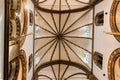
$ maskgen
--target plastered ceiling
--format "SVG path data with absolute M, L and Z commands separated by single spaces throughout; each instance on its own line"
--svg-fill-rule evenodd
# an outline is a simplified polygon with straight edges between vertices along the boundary
M 90 6 L 91 1 L 87 0 L 39 0 L 36 2 L 35 21 L 35 25 L 36 23 L 35 30 L 35 51 L 34 55 L 35 63 L 35 71 L 36 75 L 39 75 L 40 80 L 47 80 L 45 79 L 52 80 L 73 80 L 69 78 L 74 78 L 74 80 L 78 80 L 79 79 L 80 80 L 81 76 L 85 78 L 85 80 L 87 79 L 87 75 L 91 73 L 92 58 L 91 53 L 92 55 L 92 50 L 93 30 L 92 26 L 93 20 L 93 11 L 91 6 L 90 8 L 89 4 Z M 89 6 L 89 9 L 84 7 L 88 6 L 87 7 Z M 86 9 L 82 10 L 84 8 Z M 81 79 L 82 80 L 83 80 L 83 78 Z

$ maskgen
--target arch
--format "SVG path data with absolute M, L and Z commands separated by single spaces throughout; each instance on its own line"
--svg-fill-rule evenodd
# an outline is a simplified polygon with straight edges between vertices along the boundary
M 59 13 L 57 14 L 64 13 L 71 13 L 83 11 L 89 9 L 91 9 L 93 6 L 102 1 L 103 0 L 97 0 L 87 3 L 77 0 L 74 1 L 84 4 L 88 4 L 82 7 L 73 9 L 63 10 L 59 10 L 47 9 L 43 7 L 41 7 L 38 5 L 42 2 L 38 2 L 37 0 L 34 1 L 34 0 L 31 1 L 36 5 L 36 9 L 49 13 Z M 46 1 L 48 0 L 44 0 L 42 3 Z M 68 0 L 66 0 L 66 1 L 67 1 Z M 69 6 L 69 5 L 68 4 L 68 6 Z
M 48 9 L 38 6 L 36 8 L 41 11 L 43 11 L 49 13 L 57 13 L 57 14 L 61 13 L 65 14 L 66 13 L 70 13 L 68 12 L 72 13 L 82 11 L 84 11 L 92 8 L 89 6 L 87 6 L 80 8 L 68 10 L 60 10 L 62 11 L 56 10 L 52 10 Z
M 73 74 L 69 76 L 66 78 L 64 79 L 66 80 L 76 75 L 83 75 L 88 76 L 88 74 L 84 73 L 76 73 L 74 74 Z
M 12 80 L 17 80 L 17 78 L 19 74 L 20 65 L 19 58 L 17 57 L 15 58 L 11 61 L 9 63 L 10 67 L 9 68 L 9 79 Z
M 116 0 L 114 0 L 112 4 L 112 6 L 110 12 L 110 23 L 111 31 L 114 32 L 120 32 L 117 25 L 116 18 L 116 14 L 118 6 L 119 4 L 120 6 L 120 2 Z M 119 43 L 120 41 L 120 36 L 118 35 L 114 35 L 114 36 Z
M 63 60 L 55 60 L 53 61 L 44 63 L 39 66 L 35 71 L 35 75 L 37 75 L 38 72 L 44 68 L 48 67 L 52 65 L 55 65 L 60 64 L 72 66 L 82 70 L 86 72 L 86 73 L 90 73 L 90 72 L 86 67 L 81 64 L 79 64 L 75 62 Z
M 109 80 L 115 80 L 115 64 L 118 58 L 119 60 L 120 56 L 120 48 L 119 48 L 115 50 L 114 50 L 111 55 L 109 59 L 108 66 L 108 76 Z M 118 64 L 119 66 L 120 68 L 120 64 Z M 119 61 L 119 63 L 120 63 L 120 62 Z
M 51 80 L 53 79 L 46 75 L 38 75 L 38 77 L 42 76 L 47 78 Z
M 19 59 L 21 60 L 22 66 L 22 80 L 26 80 L 27 72 L 27 61 L 26 52 L 22 49 L 21 51 L 20 49 Z

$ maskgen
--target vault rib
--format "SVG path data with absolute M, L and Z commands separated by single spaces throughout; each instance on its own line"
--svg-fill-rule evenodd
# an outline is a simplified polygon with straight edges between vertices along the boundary
M 47 78 L 51 80 L 53 79 L 51 78 L 50 77 L 46 75 L 41 74 L 37 76 L 40 77 L 42 76 Z
M 89 1 L 88 3 L 77 0 L 76 1 L 83 4 L 89 4 Z
M 88 67 L 89 67 L 79 56 L 71 47 L 64 39 L 64 42 L 68 47 L 77 57 L 82 63 Z
M 58 31 L 56 23 L 52 12 L 51 15 L 51 16 L 56 29 L 57 34 L 59 31 Z M 52 6 L 51 10 L 53 10 L 54 6 L 56 2 L 56 0 L 55 0 Z
M 47 36 L 43 37 L 38 37 L 33 40 L 43 39 L 54 38 L 56 37 L 54 36 Z
M 69 54 L 67 50 L 63 41 L 62 39 L 62 44 L 64 49 L 65 49 L 66 54 L 69 60 L 70 62 L 71 60 Z
M 44 45 L 35 52 L 36 55 L 37 53 L 38 52 L 49 44 L 53 42 L 55 39 L 53 39 L 51 40 Z
M 57 80 L 57 77 L 54 70 L 53 65 L 51 65 L 51 68 L 55 78 Z
M 59 34 L 61 31 L 61 13 L 59 13 Z M 61 0 L 59 0 L 59 11 L 61 11 Z
M 75 21 L 63 32 L 63 34 L 67 32 L 72 26 L 73 28 L 73 25 L 77 22 L 89 12 L 92 10 L 90 9 L 84 13 Z
M 51 56 L 50 61 L 51 62 L 55 52 L 56 48 L 58 44 L 58 40 L 54 48 Z M 55 78 L 57 80 L 57 77 L 54 70 L 53 66 L 51 64 L 51 68 Z
M 54 35 L 56 34 L 42 27 L 37 24 L 34 24 L 45 31 L 50 33 Z
M 59 13 L 59 34 L 62 34 L 60 33 L 61 31 L 61 13 Z M 59 40 L 59 62 L 61 59 L 61 40 Z M 59 63 L 58 70 L 58 80 L 60 80 L 60 73 L 61 73 L 60 69 L 61 67 Z M 59 0 L 59 11 L 61 11 L 61 0 Z
M 69 12 L 64 24 L 62 28 L 61 32 L 62 34 L 67 23 L 70 16 L 70 12 Z M 70 11 L 71 9 L 67 0 L 65 0 L 67 5 L 69 9 Z
M 71 75 L 64 79 L 67 80 L 71 77 L 77 75 L 86 75 L 86 78 L 88 74 L 84 73 L 75 73 Z
M 56 0 L 54 0 L 53 4 L 52 5 L 51 10 L 53 10 L 54 6 L 55 6 Z
M 61 77 L 61 80 L 62 80 L 69 67 L 69 65 L 67 65 L 67 66 Z
M 85 37 L 73 36 L 65 36 L 63 37 L 70 38 L 74 38 L 83 39 L 87 39 L 91 40 L 93 39 L 89 37 Z
M 76 44 L 65 38 L 63 39 L 65 40 L 73 45 L 78 47 L 78 48 L 82 49 L 87 52 L 91 54 L 92 53 L 88 50 Z
M 59 31 L 58 31 L 56 23 L 52 12 L 51 15 L 51 16 L 56 29 L 57 34 Z
M 56 42 L 56 39 L 45 52 L 40 59 L 41 60 L 37 63 L 39 64 L 48 52 L 53 46 Z
M 67 23 L 70 16 L 70 13 L 68 13 L 68 15 L 66 19 L 64 24 L 60 33 L 64 34 L 63 33 L 64 29 Z
M 64 33 L 64 35 L 66 35 L 75 31 L 86 26 L 92 25 L 94 23 L 88 23 L 90 24 L 86 24 L 77 28 L 74 29 L 68 32 Z
M 36 47 L 38 47 L 35 53 L 35 54 L 38 53 L 42 52 L 44 53 L 40 54 L 41 60 L 40 58 L 39 64 L 36 68 L 36 70 L 35 74 L 39 74 L 37 73 L 43 69 L 43 68 L 50 67 L 50 71 L 52 72 L 52 75 L 50 75 L 51 79 L 49 78 L 50 80 L 68 80 L 68 78 L 78 74 L 78 75 L 83 73 L 81 72 L 82 73 L 73 72 L 76 74 L 66 74 L 68 73 L 71 66 L 79 69 L 84 71 L 85 69 L 86 74 L 90 72 L 89 69 L 90 71 L 89 62 L 88 64 L 84 62 L 83 58 L 82 58 L 80 53 L 83 53 L 79 51 L 81 51 L 92 54 L 88 47 L 85 47 L 81 45 L 74 42 L 74 38 L 76 40 L 80 40 L 81 44 L 83 42 L 88 45 L 92 45 L 85 42 L 88 41 L 92 40 L 94 39 L 89 36 L 87 37 L 83 35 L 83 36 L 78 33 L 77 30 L 89 25 L 93 25 L 93 23 L 86 22 L 89 23 L 84 25 L 79 26 L 80 23 L 77 22 L 80 22 L 83 18 L 84 20 L 84 15 L 86 20 L 86 15 L 91 9 L 93 4 L 88 4 L 87 3 L 83 1 L 83 2 L 79 0 L 75 0 L 78 4 L 83 3 L 85 6 L 85 7 L 79 8 L 80 6 L 76 9 L 75 5 L 73 8 L 70 4 L 74 4 L 72 3 L 68 3 L 71 1 L 69 0 L 65 0 L 63 4 L 64 5 L 66 5 L 64 10 L 64 6 L 62 7 L 62 0 L 52 0 L 51 4 L 48 3 L 48 7 L 46 3 L 45 2 L 45 7 L 44 5 L 42 6 L 40 5 L 36 6 L 37 10 L 36 12 L 39 14 L 38 17 L 44 22 L 46 26 L 41 26 L 44 24 L 39 23 L 41 29 L 39 30 L 43 31 L 41 35 L 40 33 L 40 38 L 39 36 L 34 39 L 35 40 L 37 40 L 42 39 L 44 43 Z M 79 16 L 74 16 L 74 13 L 72 17 L 72 13 L 75 12 L 79 12 L 79 10 L 83 9 L 81 10 L 85 12 L 81 12 Z M 46 14 L 50 16 L 48 16 L 44 15 L 43 11 Z M 75 31 L 77 32 L 73 34 L 71 33 Z M 62 68 L 63 66 L 61 65 L 65 65 L 64 68 Z M 49 33 L 53 35 L 49 36 Z M 75 19 L 72 20 L 73 16 Z M 47 60 L 48 56 L 50 58 Z M 49 2 L 49 0 L 44 0 L 47 1 Z M 74 49 L 77 48 L 78 50 Z M 48 76 L 49 77 L 49 74 L 47 74 Z M 86 4 L 88 5 L 86 6 L 85 3 Z M 83 41 L 81 40 L 82 38 L 83 40 Z M 64 19 L 63 21 L 61 20 Z M 73 26 L 76 25 L 78 26 Z M 75 36 L 73 35 L 76 34 Z M 76 58 L 75 60 L 73 59 Z M 43 74 L 45 73 L 40 73 Z M 57 8 L 56 6 L 57 4 Z M 91 32 L 90 34 L 92 34 Z M 40 42 L 42 43 L 42 41 Z M 71 24 L 68 24 L 69 23 Z M 70 33 L 72 34 L 69 34 Z M 44 41 L 45 40 L 47 41 Z M 84 41 L 85 40 L 87 41 Z M 83 74 L 84 76 L 84 73 Z M 69 76 L 66 76 L 67 75 Z
M 50 61 L 51 62 L 53 57 L 56 50 L 57 44 L 58 46 L 58 40 L 54 48 L 51 56 Z
M 59 62 L 61 59 L 61 41 L 59 41 Z M 59 63 L 58 70 L 58 80 L 60 79 L 60 67 L 61 67 Z
M 56 33 L 56 32 L 52 27 L 47 21 L 40 13 L 40 12 L 36 10 L 36 11 L 43 20 L 44 20 L 54 33 Z

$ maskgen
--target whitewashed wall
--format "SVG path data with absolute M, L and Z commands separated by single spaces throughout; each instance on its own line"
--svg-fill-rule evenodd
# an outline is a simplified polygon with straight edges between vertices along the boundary
M 104 25 L 102 26 L 95 26 L 95 51 L 97 51 L 103 54 L 103 68 L 102 70 L 100 69 L 95 65 L 94 66 L 94 73 L 97 77 L 99 80 L 108 80 L 108 61 L 111 54 L 114 50 L 120 46 L 120 44 L 112 35 L 108 35 L 104 33 L 103 32 L 103 31 L 110 32 L 111 32 L 110 25 L 110 21 L 109 23 L 110 19 L 110 10 L 113 0 L 105 0 L 99 4 L 95 7 L 95 14 L 99 12 L 104 11 L 104 15 L 107 11 L 108 14 L 104 16 Z M 102 75 L 105 74 L 105 76 Z
M 0 0 L 0 80 L 3 80 L 3 59 L 4 55 L 3 57 L 4 51 L 4 0 Z
M 30 72 L 28 69 L 29 57 L 32 53 L 33 55 L 33 35 L 28 35 L 30 36 L 27 36 L 24 44 L 22 48 L 23 49 L 25 50 L 27 58 L 27 80 L 31 80 L 33 76 L 33 65 L 30 70 Z M 32 2 L 30 1 L 32 0 L 27 0 L 26 8 L 28 9 L 28 17 L 29 15 L 30 9 L 34 14 L 34 6 Z M 33 32 L 33 26 L 30 26 L 30 24 L 28 21 L 28 29 L 27 33 L 29 33 Z M 29 16 L 28 19 L 29 21 Z

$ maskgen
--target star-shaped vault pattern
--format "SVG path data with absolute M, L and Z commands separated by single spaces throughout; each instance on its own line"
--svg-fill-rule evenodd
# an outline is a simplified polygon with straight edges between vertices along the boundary
M 35 54 L 34 52 L 35 68 L 36 74 L 39 75 L 39 76 L 41 80 L 43 79 L 44 80 L 45 78 L 49 80 L 72 80 L 69 78 L 84 77 L 86 79 L 86 74 L 87 76 L 90 72 L 91 70 L 92 58 L 91 60 L 92 54 L 92 42 L 93 38 L 92 33 L 93 35 L 93 30 L 92 26 L 93 24 L 92 17 L 93 10 L 90 8 L 86 9 L 86 10 L 78 12 L 74 12 L 60 13 L 48 12 L 38 9 L 35 10 Z M 66 1 L 66 6 L 68 7 L 68 11 L 72 9 L 70 5 Z M 58 7 L 59 10 L 57 11 L 61 11 L 64 9 L 60 6 L 63 4 L 59 4 Z M 54 10 L 55 2 L 52 6 L 51 11 Z M 43 3 L 48 0 L 46 0 L 42 2 L 42 1 L 39 3 Z M 49 73 L 47 72 L 49 69 Z M 75 0 L 78 1 L 80 0 Z

